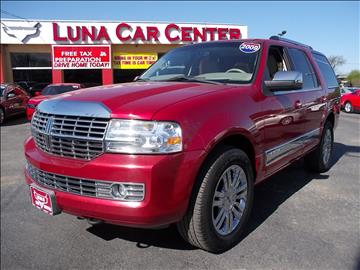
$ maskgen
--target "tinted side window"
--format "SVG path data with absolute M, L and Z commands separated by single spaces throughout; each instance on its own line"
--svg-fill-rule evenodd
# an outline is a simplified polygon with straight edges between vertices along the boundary
M 303 75 L 303 89 L 310 89 L 317 88 L 318 86 L 318 82 L 314 71 L 305 53 L 297 49 L 290 48 L 289 50 L 289 54 L 292 60 L 294 66 L 294 70 L 301 72 Z
M 330 64 L 325 56 L 320 54 L 314 53 L 313 52 L 313 56 L 318 65 L 323 76 L 326 82 L 328 88 L 331 88 L 338 87 L 338 82 L 336 78 L 335 74 Z
M 271 46 L 269 49 L 268 53 L 266 73 L 265 72 L 266 79 L 272 80 L 276 72 L 281 71 L 285 71 L 289 70 L 289 68 L 286 60 L 287 60 L 285 52 L 283 47 L 275 46 Z

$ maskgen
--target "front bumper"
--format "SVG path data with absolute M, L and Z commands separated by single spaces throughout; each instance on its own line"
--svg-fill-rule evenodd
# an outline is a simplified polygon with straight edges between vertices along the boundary
M 64 212 L 81 217 L 98 219 L 110 223 L 139 227 L 156 227 L 176 222 L 180 220 L 186 211 L 196 175 L 204 156 L 203 151 L 195 151 L 169 155 L 130 155 L 105 153 L 91 161 L 87 161 L 58 157 L 45 153 L 37 148 L 32 138 L 25 140 L 25 153 L 27 161 L 33 166 L 39 169 L 50 173 L 80 178 L 99 180 L 103 181 L 143 183 L 145 187 L 145 196 L 142 202 L 128 202 L 90 197 L 54 190 L 59 208 Z M 35 182 L 25 170 L 26 181 L 29 185 Z

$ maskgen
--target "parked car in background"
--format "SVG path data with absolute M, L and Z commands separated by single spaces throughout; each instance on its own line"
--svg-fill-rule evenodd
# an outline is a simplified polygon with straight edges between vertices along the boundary
M 76 90 L 78 90 L 85 87 L 81 84 L 73 83 L 61 83 L 59 84 L 50 84 L 45 87 L 41 92 L 35 92 L 36 96 L 30 99 L 27 105 L 26 112 L 26 113 L 28 120 L 31 120 L 33 114 L 38 104 L 42 101 L 50 98 L 57 95 L 68 92 Z
M 360 88 L 352 87 L 341 87 L 340 89 L 341 95 L 343 95 L 347 94 L 352 93 Z
M 42 82 L 28 81 L 18 81 L 20 82 L 16 82 L 16 84 L 20 85 L 29 95 L 33 97 L 33 95 L 34 97 L 36 92 L 41 92 L 49 83 Z
M 30 86 L 29 92 L 32 97 L 39 95 L 39 93 L 41 93 L 44 88 L 50 84 L 48 83 L 36 83 L 36 84 L 31 87 Z
M 25 113 L 27 103 L 30 98 L 29 94 L 23 89 L 19 85 L 12 83 L 1 84 L 0 93 L 0 124 L 2 124 L 8 117 L 16 115 Z
M 345 112 L 349 113 L 357 111 L 360 111 L 360 89 L 357 89 L 350 93 L 342 95 L 341 98 L 341 107 Z
M 14 82 L 23 88 L 24 90 L 30 94 L 30 88 L 37 84 L 37 82 L 35 81 L 16 81 L 18 82 Z

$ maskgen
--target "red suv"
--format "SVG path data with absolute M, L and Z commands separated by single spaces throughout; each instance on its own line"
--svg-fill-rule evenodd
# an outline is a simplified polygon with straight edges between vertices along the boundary
M 32 136 L 25 141 L 26 167 L 26 181 L 30 186 L 32 203 L 38 208 L 52 215 L 64 212 L 91 220 L 137 227 L 160 227 L 176 222 L 181 235 L 193 245 L 212 252 L 221 252 L 233 246 L 239 241 L 253 204 L 254 185 L 260 182 L 297 160 L 305 156 L 306 165 L 315 172 L 325 172 L 330 168 L 333 145 L 333 133 L 340 111 L 339 104 L 340 92 L 335 75 L 326 57 L 308 46 L 278 37 L 267 39 L 255 39 L 213 42 L 190 45 L 175 49 L 166 54 L 133 83 L 106 86 L 72 92 L 40 103 L 31 121 Z

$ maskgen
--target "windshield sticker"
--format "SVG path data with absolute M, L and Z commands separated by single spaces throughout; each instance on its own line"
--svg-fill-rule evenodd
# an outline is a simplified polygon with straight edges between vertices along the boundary
M 261 47 L 262 46 L 258 43 L 249 43 L 245 42 L 241 44 L 239 48 L 240 50 L 241 51 L 245 53 L 254 53 L 258 51 Z

